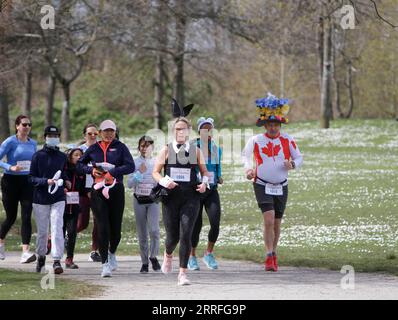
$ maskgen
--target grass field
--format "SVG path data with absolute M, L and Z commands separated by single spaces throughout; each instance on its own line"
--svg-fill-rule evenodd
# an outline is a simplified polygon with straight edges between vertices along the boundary
M 285 131 L 295 137 L 304 157 L 304 165 L 300 170 L 291 172 L 289 182 L 289 199 L 284 221 L 279 250 L 280 265 L 322 267 L 339 270 L 343 265 L 352 265 L 356 271 L 381 271 L 398 275 L 398 142 L 398 122 L 385 120 L 348 120 L 332 122 L 332 129 L 320 130 L 317 122 L 294 123 L 284 127 Z M 251 183 L 244 180 L 242 164 L 239 161 L 223 165 L 223 173 L 225 184 L 219 188 L 222 204 L 222 219 L 219 240 L 215 254 L 220 257 L 251 260 L 261 262 L 264 256 L 262 236 L 262 218 L 254 197 Z M 125 254 L 137 254 L 138 250 L 132 206 L 132 196 L 129 190 L 123 228 L 123 238 L 118 252 Z M 7 250 L 19 250 L 19 220 L 7 239 Z M 86 232 L 78 236 L 77 251 L 89 253 L 90 234 Z M 207 218 L 204 214 L 204 226 L 201 238 L 201 250 L 206 245 L 208 227 Z M 132 148 L 136 147 L 137 137 L 123 140 Z M 4 219 L 4 212 L 0 211 L 0 220 Z M 162 225 L 162 237 L 164 240 L 164 230 Z
M 60 279 L 55 277 L 53 290 L 50 288 L 46 290 L 41 288 L 41 280 L 44 274 L 41 274 L 4 269 L 0 268 L 0 300 L 55 300 L 76 299 L 80 297 L 89 297 L 94 296 L 101 291 L 101 287 L 89 285 L 81 282 Z

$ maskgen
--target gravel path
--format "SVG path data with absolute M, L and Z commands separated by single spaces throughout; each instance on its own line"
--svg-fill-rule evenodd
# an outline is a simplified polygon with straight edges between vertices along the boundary
M 141 263 L 138 256 L 124 256 L 118 257 L 119 269 L 113 273 L 113 277 L 104 279 L 100 277 L 100 263 L 87 262 L 87 255 L 77 254 L 75 261 L 81 269 L 75 270 L 67 270 L 60 277 L 108 287 L 97 299 L 138 299 L 149 300 L 154 299 L 181 300 L 196 299 L 200 300 L 211 299 L 227 300 L 232 299 L 264 300 L 271 299 L 398 299 L 398 277 L 383 274 L 355 273 L 355 289 L 342 289 L 340 284 L 343 276 L 340 272 L 321 269 L 283 267 L 276 273 L 264 272 L 262 265 L 243 261 L 219 260 L 219 270 L 210 270 L 200 261 L 201 271 L 190 272 L 189 276 L 192 286 L 177 287 L 177 259 L 174 259 L 174 273 L 167 275 L 151 271 L 147 274 L 139 274 Z M 35 264 L 19 264 L 19 253 L 8 253 L 6 260 L 0 262 L 0 268 L 12 268 L 27 271 L 34 271 Z

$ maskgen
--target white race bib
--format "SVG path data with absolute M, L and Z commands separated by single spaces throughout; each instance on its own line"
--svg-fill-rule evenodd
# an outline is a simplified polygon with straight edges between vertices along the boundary
M 30 171 L 31 161 L 17 161 L 17 166 L 23 167 L 21 171 L 28 172 Z
M 272 195 L 276 196 L 283 195 L 283 189 L 282 185 L 279 184 L 277 185 L 267 183 L 266 185 L 265 192 L 268 195 Z
M 171 179 L 175 181 L 188 182 L 190 181 L 191 169 L 189 168 L 170 168 L 170 173 Z
M 208 172 L 209 176 L 209 184 L 215 184 L 215 173 L 213 172 Z
M 66 204 L 79 204 L 79 192 L 67 192 L 66 195 Z
M 149 196 L 154 185 L 150 183 L 141 183 L 137 185 L 135 189 L 135 194 L 141 196 Z

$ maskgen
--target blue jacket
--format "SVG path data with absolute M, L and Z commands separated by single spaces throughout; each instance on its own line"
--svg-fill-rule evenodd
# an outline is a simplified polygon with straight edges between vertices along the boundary
M 62 173 L 61 177 L 64 181 L 68 180 L 65 171 L 67 160 L 66 155 L 57 149 L 50 148 L 44 145 L 43 149 L 39 150 L 33 155 L 30 169 L 29 178 L 34 187 L 33 200 L 34 204 L 50 205 L 60 201 L 65 201 L 64 187 L 59 187 L 56 193 L 52 195 L 48 191 L 48 180 L 54 177 L 55 173 L 60 169 Z
M 127 175 L 135 171 L 135 164 L 131 154 L 127 146 L 118 140 L 113 140 L 105 152 L 102 149 L 99 142 L 89 147 L 86 152 L 82 156 L 77 164 L 77 172 L 80 174 L 92 174 L 93 167 L 87 165 L 91 162 L 96 163 L 107 162 L 116 166 L 108 172 L 119 182 L 123 184 L 123 175 Z

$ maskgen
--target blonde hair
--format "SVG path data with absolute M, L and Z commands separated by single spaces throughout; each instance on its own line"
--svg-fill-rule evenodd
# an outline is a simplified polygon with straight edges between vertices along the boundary
M 179 122 L 183 122 L 187 124 L 189 130 L 190 129 L 192 128 L 192 124 L 191 123 L 187 118 L 183 117 L 179 117 L 177 118 L 176 118 L 173 124 L 173 129 L 175 129 L 176 124 Z

